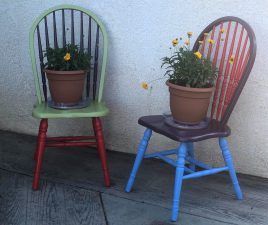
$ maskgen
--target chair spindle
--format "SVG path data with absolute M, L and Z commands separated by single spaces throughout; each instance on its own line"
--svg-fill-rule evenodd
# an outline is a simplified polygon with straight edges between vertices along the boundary
M 37 25 L 37 33 L 38 45 L 39 59 L 40 63 L 40 67 L 42 82 L 42 87 L 45 100 L 46 102 L 47 100 L 47 92 L 46 79 L 44 69 L 44 60 L 42 46 L 40 34 L 39 25 Z
M 89 17 L 88 33 L 88 53 L 91 60 L 91 17 Z M 90 93 L 90 79 L 91 73 L 91 69 L 90 67 L 87 74 L 86 89 L 86 96 L 89 97 Z
M 95 100 L 96 95 L 97 81 L 98 68 L 98 64 L 99 48 L 99 26 L 97 26 L 96 39 L 95 49 L 94 60 L 94 66 L 93 83 L 93 99 Z
M 63 40 L 62 44 L 63 42 L 63 47 L 67 46 L 66 45 L 66 38 L 65 23 L 65 13 L 63 8 L 62 10 L 62 39 L 63 37 L 62 42 Z
M 53 11 L 53 24 L 54 38 L 54 47 L 57 48 L 58 48 L 57 32 L 56 22 L 56 18 L 55 11 Z

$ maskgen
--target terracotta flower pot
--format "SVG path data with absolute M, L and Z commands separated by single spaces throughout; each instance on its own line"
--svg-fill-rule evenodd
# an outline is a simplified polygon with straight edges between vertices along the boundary
M 51 94 L 52 100 L 56 103 L 70 104 L 69 105 L 75 104 L 80 101 L 83 93 L 86 71 L 81 70 L 75 71 L 57 71 L 45 69 L 45 70 L 49 85 L 49 89 Z
M 170 107 L 173 118 L 176 122 L 188 124 L 197 124 L 203 120 L 206 117 L 210 100 L 211 95 L 215 87 L 207 88 L 193 88 L 176 85 L 171 83 L 168 81 L 165 83 L 169 86 L 170 96 Z

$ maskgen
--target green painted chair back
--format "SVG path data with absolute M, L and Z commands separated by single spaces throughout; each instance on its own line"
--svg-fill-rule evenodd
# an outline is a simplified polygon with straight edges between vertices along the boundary
M 32 67 L 35 83 L 36 92 L 38 103 L 47 101 L 48 95 L 47 83 L 45 74 L 43 70 L 45 62 L 44 53 L 47 47 L 52 47 L 56 48 L 61 47 L 69 43 L 75 44 L 89 52 L 91 56 L 90 62 L 91 65 L 88 71 L 86 82 L 85 96 L 101 102 L 103 93 L 104 81 L 107 61 L 108 39 L 106 30 L 103 24 L 95 14 L 88 10 L 81 7 L 70 5 L 60 5 L 49 9 L 44 12 L 34 21 L 30 31 L 30 54 L 32 63 Z

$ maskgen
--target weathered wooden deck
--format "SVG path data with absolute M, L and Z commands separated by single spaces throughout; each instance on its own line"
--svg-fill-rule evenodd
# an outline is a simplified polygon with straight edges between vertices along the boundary
M 34 164 L 33 155 L 35 144 L 35 138 L 30 136 L 0 131 L 0 225 L 119 225 L 151 225 L 186 224 L 209 225 L 232 224 L 247 225 L 268 224 L 268 180 L 251 176 L 239 175 L 241 186 L 245 196 L 243 201 L 235 201 L 229 178 L 226 173 L 184 182 L 182 196 L 181 213 L 178 223 L 169 222 L 173 185 L 174 169 L 158 160 L 145 160 L 140 170 L 132 193 L 128 194 L 123 191 L 134 159 L 133 155 L 109 152 L 108 157 L 112 180 L 112 187 L 108 189 L 103 187 L 101 167 L 96 151 L 83 148 L 53 149 L 48 149 L 45 156 L 42 175 L 41 190 L 36 192 L 31 191 L 32 172 Z

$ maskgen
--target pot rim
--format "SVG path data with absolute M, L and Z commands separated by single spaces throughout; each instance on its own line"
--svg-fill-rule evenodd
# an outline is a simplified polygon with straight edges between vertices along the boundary
M 198 88 L 186 87 L 174 84 L 173 84 L 167 80 L 166 83 L 166 85 L 170 87 L 171 88 L 180 90 L 184 91 L 193 92 L 212 92 L 215 88 L 214 86 L 207 88 Z
M 88 71 L 84 70 L 80 70 L 68 71 L 60 71 L 56 70 L 44 69 L 43 71 L 47 73 L 47 72 L 50 73 L 62 75 L 67 74 L 75 74 L 73 75 L 78 74 L 84 74 Z

